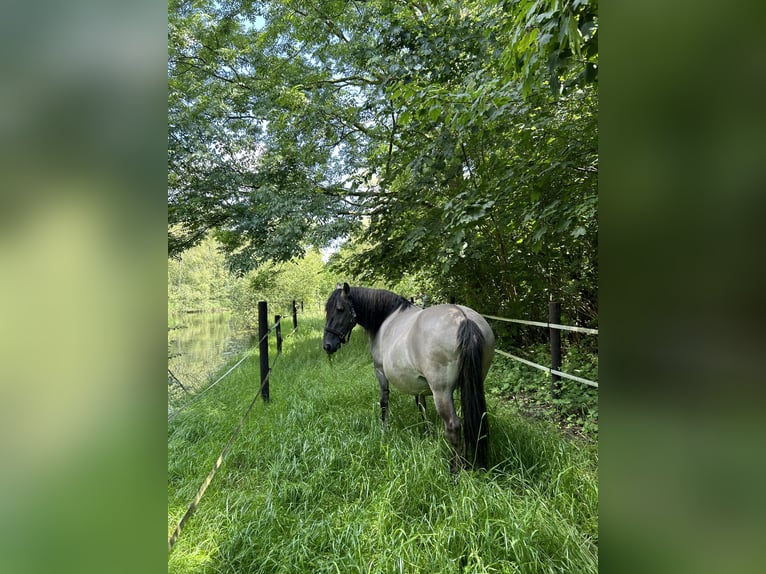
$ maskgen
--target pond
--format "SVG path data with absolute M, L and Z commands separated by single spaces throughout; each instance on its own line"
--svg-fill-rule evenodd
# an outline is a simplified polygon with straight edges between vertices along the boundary
M 183 400 L 187 395 L 198 391 L 205 387 L 220 370 L 254 343 L 256 338 L 256 333 L 237 328 L 231 314 L 223 312 L 179 313 L 169 316 L 168 341 L 168 368 L 181 383 L 186 391 L 168 375 L 168 398 L 169 406 Z

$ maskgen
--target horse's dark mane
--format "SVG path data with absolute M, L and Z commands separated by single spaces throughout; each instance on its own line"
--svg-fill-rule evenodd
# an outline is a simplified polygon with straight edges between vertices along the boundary
M 350 291 L 350 297 L 357 316 L 357 322 L 373 336 L 380 328 L 385 319 L 393 313 L 401 309 L 411 306 L 410 302 L 405 298 L 390 291 L 360 287 L 352 287 Z
M 390 291 L 360 287 L 351 287 L 349 294 L 356 316 L 357 323 L 373 336 L 377 333 L 385 319 L 393 313 L 401 309 L 412 305 L 407 299 Z M 337 289 L 332 294 L 327 303 L 327 308 L 335 304 L 342 294 L 342 289 Z

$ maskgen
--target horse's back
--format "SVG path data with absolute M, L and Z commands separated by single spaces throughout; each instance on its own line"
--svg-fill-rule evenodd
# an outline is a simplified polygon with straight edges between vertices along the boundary
M 482 350 L 483 378 L 488 370 L 494 351 L 494 336 L 491 329 L 481 315 L 467 307 L 444 303 L 421 310 L 411 308 L 395 314 L 387 320 L 376 338 L 373 355 L 392 384 L 403 392 L 413 394 L 427 394 L 438 389 L 451 391 L 457 381 L 459 364 L 459 351 L 458 330 L 467 319 L 477 324 L 482 334 L 484 345 Z
M 494 335 L 491 328 L 485 319 L 476 311 L 466 306 L 451 304 L 442 304 L 425 309 L 417 318 L 417 330 L 424 341 L 424 349 L 428 356 L 423 359 L 433 361 L 439 364 L 458 362 L 458 333 L 461 326 L 467 320 L 474 322 L 481 332 L 483 341 L 482 353 L 483 359 L 483 377 L 487 373 L 494 354 Z

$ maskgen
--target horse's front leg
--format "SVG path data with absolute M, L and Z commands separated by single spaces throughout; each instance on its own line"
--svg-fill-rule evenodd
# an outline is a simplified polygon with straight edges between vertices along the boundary
M 415 403 L 421 415 L 422 422 L 424 423 L 427 421 L 426 414 L 426 407 L 425 396 L 421 395 L 415 395 Z
M 378 378 L 380 390 L 380 402 L 382 422 L 384 430 L 387 428 L 389 393 L 389 384 L 388 380 L 380 367 L 375 366 L 375 373 L 377 378 Z

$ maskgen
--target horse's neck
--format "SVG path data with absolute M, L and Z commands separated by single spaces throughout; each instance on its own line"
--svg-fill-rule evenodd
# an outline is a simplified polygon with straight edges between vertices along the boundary
M 402 308 L 401 298 L 392 293 L 363 287 L 352 287 L 350 294 L 356 315 L 357 323 L 370 333 L 374 335 L 378 331 L 385 320 L 393 313 Z

